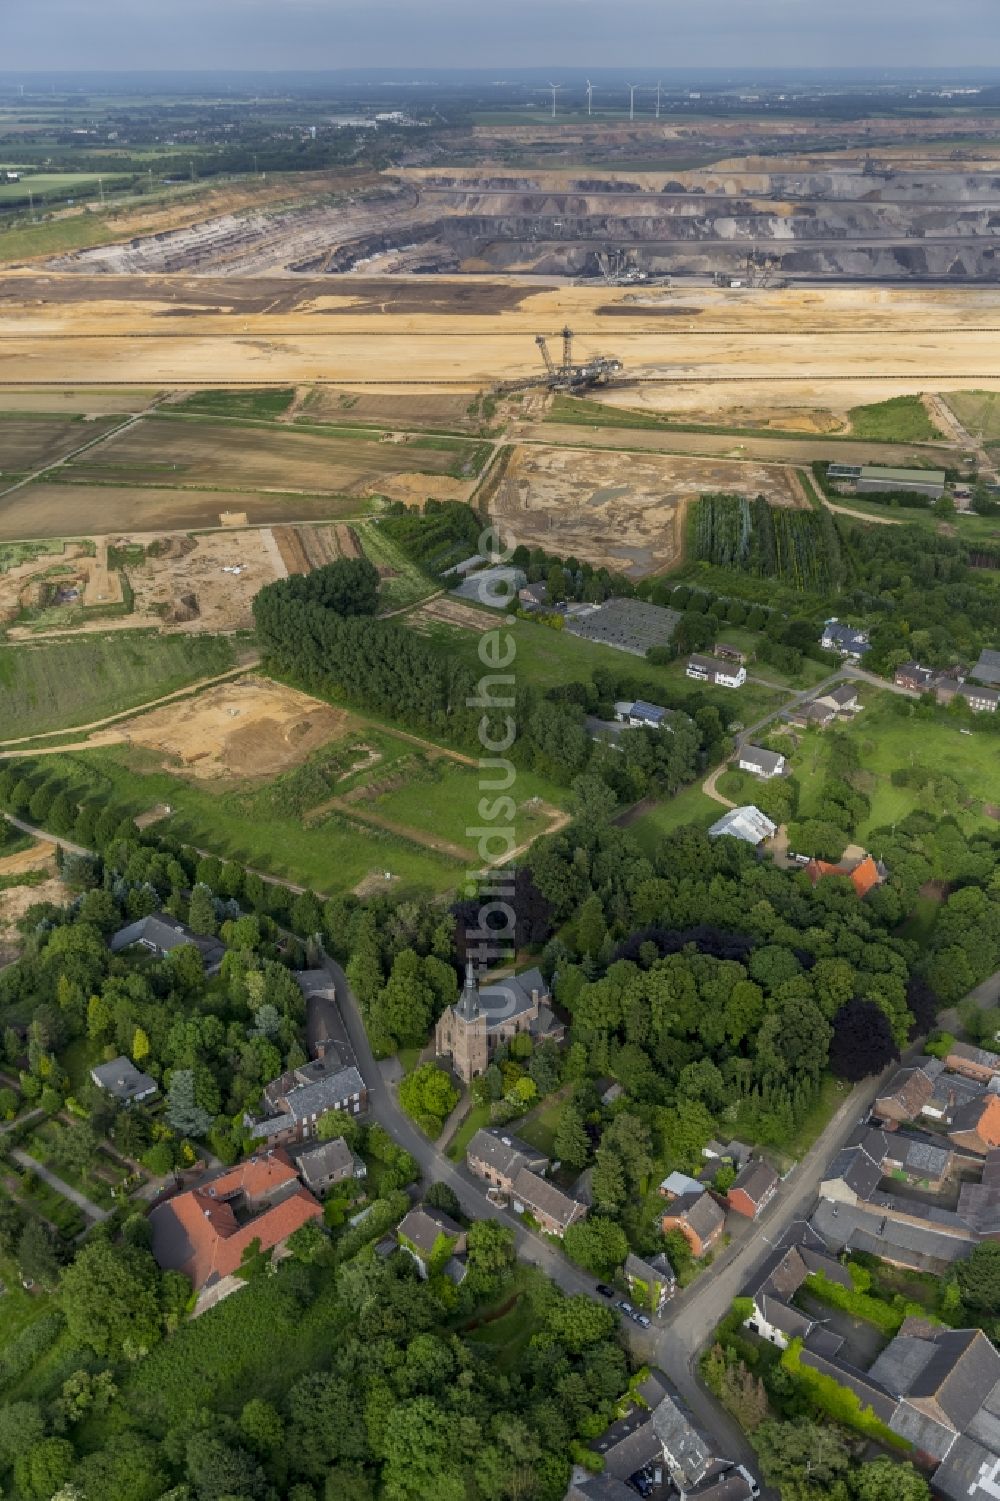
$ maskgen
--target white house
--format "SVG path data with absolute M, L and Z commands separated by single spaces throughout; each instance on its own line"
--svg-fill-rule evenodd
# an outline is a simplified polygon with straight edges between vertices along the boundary
M 641 701 L 619 701 L 615 703 L 615 720 L 633 727 L 663 728 L 669 711 L 664 707 L 640 700 Z
M 696 681 L 709 682 L 716 686 L 738 689 L 745 683 L 747 675 L 744 665 L 714 657 L 693 654 L 688 660 L 686 667 L 686 675 Z
M 763 779 L 769 779 L 783 774 L 785 769 L 785 757 L 781 754 L 746 743 L 740 750 L 738 763 L 739 769 L 753 773 Z

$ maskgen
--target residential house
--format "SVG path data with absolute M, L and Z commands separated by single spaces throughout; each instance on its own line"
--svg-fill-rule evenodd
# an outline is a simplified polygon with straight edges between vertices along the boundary
M 886 879 L 888 872 L 883 864 L 874 860 L 871 855 L 866 854 L 857 861 L 833 863 L 812 857 L 804 867 L 804 872 L 814 887 L 826 876 L 841 876 L 850 880 L 858 896 L 863 897 L 878 886 Z
M 791 723 L 806 727 L 813 726 L 820 729 L 828 727 L 836 718 L 836 712 L 830 705 L 814 700 L 809 700 L 788 712 L 786 716 Z
M 850 1205 L 820 1198 L 810 1223 L 832 1252 L 861 1251 L 906 1269 L 928 1272 L 938 1276 L 945 1275 L 956 1262 L 967 1257 L 976 1241 L 975 1233 L 956 1216 L 921 1221 L 889 1215 L 882 1205 Z
M 747 674 L 744 665 L 715 657 L 694 654 L 688 660 L 686 667 L 686 676 L 694 680 L 712 683 L 713 685 L 734 689 L 741 687 L 746 681 Z
M 697 1179 L 679 1171 L 675 1170 L 664 1179 L 659 1186 L 659 1194 L 671 1201 L 687 1193 L 696 1193 L 701 1191 L 703 1187 L 702 1183 Z
M 826 623 L 820 641 L 821 647 L 826 650 L 836 652 L 842 656 L 854 661 L 860 661 L 870 648 L 868 631 L 853 627 L 834 618 Z
M 937 702 L 948 706 L 959 693 L 963 685 L 964 679 L 954 674 L 949 674 L 936 680 L 934 684 L 934 694 Z
M 978 1155 L 984 1156 L 994 1148 L 1000 1147 L 1000 1096 L 989 1092 L 959 1107 L 955 1112 L 948 1134 L 951 1141 L 957 1146 Z
M 854 714 L 860 711 L 861 705 L 856 688 L 850 684 L 843 683 L 822 694 L 816 696 L 813 701 L 829 708 L 836 714 Z
M 909 1320 L 872 1364 L 869 1376 L 897 1399 L 888 1426 L 922 1454 L 942 1461 L 950 1455 L 959 1436 L 972 1431 L 1000 1449 L 1000 1427 L 995 1409 L 983 1414 L 984 1403 L 997 1405 L 996 1391 L 1000 1383 L 1000 1355 L 981 1329 L 939 1329 L 923 1321 Z M 935 1474 L 933 1482 L 935 1489 L 942 1490 Z
M 884 1134 L 885 1148 L 881 1163 L 883 1175 L 899 1178 L 933 1191 L 939 1191 L 952 1171 L 954 1164 L 954 1153 L 945 1141 L 922 1133 L 917 1135 L 902 1131 Z
M 1000 1239 L 1000 1151 L 992 1150 L 986 1154 L 981 1179 L 978 1183 L 962 1182 L 959 1191 L 958 1215 L 961 1221 L 981 1239 Z
M 952 1072 L 941 1072 L 936 1078 L 931 1099 L 920 1112 L 922 1117 L 950 1125 L 958 1108 L 981 1095 L 984 1087 L 981 1083 L 960 1074 Z
M 114 933 L 109 940 L 111 953 L 118 953 L 130 948 L 141 947 L 156 957 L 161 959 L 183 945 L 191 945 L 197 948 L 202 957 L 206 974 L 211 975 L 219 971 L 226 948 L 217 938 L 197 934 L 184 923 L 165 912 L 157 912 L 130 924 Z
M 569 1225 L 586 1216 L 587 1206 L 561 1190 L 542 1175 L 549 1165 L 547 1158 L 516 1138 L 485 1129 L 475 1132 L 466 1150 L 466 1161 L 470 1170 L 507 1198 L 516 1212 L 531 1214 L 547 1233 L 562 1236 Z
M 89 1072 L 94 1085 L 109 1094 L 121 1104 L 128 1106 L 137 1101 L 142 1101 L 156 1094 L 158 1086 L 154 1078 L 139 1070 L 126 1056 L 120 1056 L 112 1061 L 94 1066 Z
M 739 648 L 724 642 L 716 642 L 713 647 L 713 655 L 724 660 L 741 664 L 745 664 L 747 660 L 747 654 Z
M 1000 687 L 1000 650 L 990 649 L 984 649 L 976 663 L 971 669 L 970 676 L 985 684 L 994 687 Z
M 775 1195 L 780 1181 L 777 1172 L 767 1163 L 761 1159 L 753 1160 L 743 1168 L 729 1189 L 726 1196 L 730 1209 L 750 1219 L 756 1219 Z
M 538 609 L 544 607 L 548 601 L 548 590 L 547 585 L 543 580 L 523 585 L 518 591 L 518 600 L 524 606 L 530 609 Z
M 874 1102 L 873 1114 L 881 1120 L 900 1122 L 916 1119 L 931 1100 L 934 1093 L 935 1082 L 944 1069 L 944 1064 L 939 1060 L 924 1057 L 918 1065 L 903 1067 L 896 1071 Z
M 974 712 L 984 712 L 995 713 L 1000 705 L 1000 691 L 990 688 L 981 687 L 977 685 L 967 683 L 959 686 L 958 691 L 958 696 L 964 699 Z
M 830 1281 L 849 1289 L 854 1285 L 846 1268 L 827 1254 L 821 1243 L 819 1249 L 808 1241 L 819 1239 L 799 1230 L 800 1239 L 789 1245 L 782 1244 L 772 1251 L 743 1294 L 754 1302 L 746 1321 L 747 1328 L 781 1349 L 785 1349 L 794 1338 L 806 1339 L 816 1326 L 816 1319 L 793 1306 L 792 1300 L 809 1275 L 820 1273 Z
M 729 810 L 708 829 L 709 836 L 714 838 L 724 836 L 734 837 L 756 847 L 773 837 L 777 830 L 777 825 L 753 805 L 743 805 Z
M 319 1198 L 325 1198 L 332 1187 L 343 1181 L 363 1179 L 368 1171 L 362 1159 L 350 1149 L 343 1137 L 338 1137 L 302 1152 L 297 1159 L 298 1172 L 306 1186 Z
M 368 1107 L 367 1089 L 359 1071 L 353 1064 L 343 1066 L 335 1049 L 326 1047 L 323 1056 L 288 1071 L 266 1086 L 263 1093 L 263 1114 L 261 1118 L 245 1117 L 245 1123 L 255 1137 L 271 1144 L 289 1144 L 315 1137 L 318 1122 L 328 1111 L 336 1109 L 355 1118 L 364 1115 Z
M 1000 1074 L 1000 1055 L 991 1051 L 956 1041 L 951 1047 L 945 1059 L 945 1066 L 953 1073 L 958 1074 L 987 1086 Z
M 664 1234 L 677 1230 L 683 1234 L 695 1259 L 701 1259 L 714 1247 L 722 1235 L 725 1227 L 725 1213 L 713 1196 L 702 1185 L 698 1185 L 698 1191 L 685 1193 L 672 1200 L 661 1222 Z
M 435 1027 L 435 1048 L 438 1056 L 449 1058 L 456 1073 L 467 1084 L 485 1071 L 498 1046 L 520 1033 L 528 1033 L 536 1041 L 561 1041 L 566 1031 L 552 1010 L 549 986 L 537 967 L 480 986 L 471 960 L 467 966 L 465 983 L 458 1001 L 444 1010 Z
M 646 701 L 616 701 L 615 706 L 615 717 L 618 722 L 627 724 L 632 727 L 642 727 L 654 729 L 662 729 L 671 716 L 673 711 Z
M 257 1242 L 262 1253 L 280 1249 L 291 1234 L 305 1224 L 323 1219 L 320 1202 L 302 1185 L 290 1157 L 280 1148 L 271 1148 L 156 1206 L 149 1215 L 153 1255 L 162 1270 L 179 1270 L 188 1277 L 197 1293 L 234 1291 L 242 1284 L 233 1275 Z M 232 1277 L 234 1286 L 222 1289 L 219 1284 Z
M 666 1396 L 666 1383 L 655 1369 L 640 1386 L 638 1394 L 641 1400 L 632 1402 L 627 1412 L 611 1424 L 591 1446 L 603 1461 L 602 1475 L 630 1487 L 629 1494 L 634 1500 L 640 1477 L 652 1476 L 655 1468 L 663 1462 L 662 1448 L 652 1423 L 652 1416 Z
M 670 1263 L 664 1252 L 646 1260 L 630 1252 L 624 1264 L 624 1276 L 634 1302 L 658 1315 L 676 1292 L 676 1276 Z
M 446 1213 L 419 1203 L 402 1219 L 397 1228 L 397 1237 L 400 1248 L 409 1254 L 416 1263 L 421 1278 L 426 1280 L 431 1270 L 443 1270 L 450 1259 L 464 1255 L 467 1245 L 466 1231 Z
M 933 669 L 925 667 L 914 661 L 910 661 L 902 664 L 895 669 L 894 680 L 895 685 L 920 693 L 929 691 L 933 686 L 936 675 Z
M 750 772 L 763 779 L 768 779 L 784 774 L 786 762 L 783 754 L 745 743 L 739 751 L 738 769 Z
M 827 1168 L 818 1190 L 820 1197 L 852 1205 L 870 1202 L 883 1176 L 881 1160 L 875 1160 L 862 1145 L 844 1147 L 834 1158 Z

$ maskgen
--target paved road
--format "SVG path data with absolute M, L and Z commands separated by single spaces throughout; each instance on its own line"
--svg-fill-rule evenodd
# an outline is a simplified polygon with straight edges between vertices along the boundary
M 24 1168 L 34 1173 L 46 1184 L 81 1210 L 88 1219 L 94 1222 L 106 1220 L 109 1216 L 110 1212 L 94 1204 L 80 1192 L 64 1182 L 41 1163 L 22 1150 L 14 1148 L 10 1155 Z
M 626 1325 L 629 1338 L 640 1358 L 653 1360 L 667 1373 L 723 1456 L 755 1468 L 754 1452 L 744 1434 L 696 1379 L 697 1358 L 715 1327 L 754 1270 L 794 1220 L 810 1213 L 825 1166 L 871 1107 L 880 1081 L 870 1080 L 854 1088 L 804 1158 L 794 1166 L 762 1218 L 748 1236 L 726 1249 L 696 1283 L 673 1299 L 659 1327 L 646 1332 Z M 334 981 L 351 1044 L 369 1092 L 370 1118 L 380 1124 L 415 1157 L 426 1180 L 446 1182 L 455 1191 L 464 1212 L 474 1217 L 497 1219 L 514 1230 L 519 1256 L 540 1266 L 564 1291 L 596 1297 L 595 1281 L 577 1269 L 543 1238 L 527 1229 L 517 1217 L 491 1203 L 481 1183 L 464 1167 L 452 1162 L 422 1135 L 402 1111 L 370 1047 L 357 1003 L 340 966 L 328 958 L 324 964 Z

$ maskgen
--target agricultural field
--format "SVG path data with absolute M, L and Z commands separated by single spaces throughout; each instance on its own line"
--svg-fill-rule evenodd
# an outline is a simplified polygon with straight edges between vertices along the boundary
M 206 636 L 188 640 L 141 634 L 95 634 L 34 644 L 0 645 L 0 700 L 3 710 L 3 739 L 8 740 L 84 725 L 170 693 L 200 679 L 229 670 L 234 664 L 233 644 L 225 638 Z
M 127 484 L 54 483 L 39 480 L 0 500 L 0 542 L 29 538 L 53 538 L 195 530 L 231 525 L 234 514 L 242 525 L 266 525 L 272 522 L 321 521 L 360 516 L 382 507 L 379 498 L 348 495 L 311 495 L 250 489 L 175 488 L 169 485 L 144 488 Z
M 19 476 L 57 462 L 82 445 L 97 438 L 116 424 L 110 416 L 61 415 L 3 410 L 0 414 L 0 480 L 8 484 Z
M 705 491 L 725 489 L 749 496 L 764 494 L 773 507 L 800 508 L 808 504 L 793 471 L 759 464 L 619 452 L 596 452 L 534 446 L 518 447 L 490 504 L 490 513 L 510 543 L 539 547 L 559 556 L 571 556 L 638 578 L 671 568 L 682 556 L 685 509 L 689 502 Z
M 851 408 L 848 414 L 852 437 L 890 442 L 925 442 L 945 438 L 932 421 L 918 395 L 893 397 L 883 402 Z
M 46 200 L 65 200 L 80 197 L 96 195 L 99 189 L 98 173 L 34 173 L 23 177 L 20 182 L 0 184 L 0 204 L 23 202 L 27 206 L 29 189 L 37 205 Z M 127 174 L 102 174 L 106 192 L 120 182 L 126 180 Z
M 305 422 L 330 423 L 355 423 L 360 426 L 386 429 L 435 431 L 444 433 L 476 431 L 494 416 L 494 404 L 491 398 L 482 399 L 469 393 L 428 392 L 417 395 L 412 394 L 338 390 L 332 387 L 313 387 L 299 409 L 298 420 Z
M 576 681 L 588 681 L 599 668 L 632 683 L 636 695 L 669 704 L 688 694 L 698 693 L 703 701 L 717 706 L 726 721 L 737 719 L 750 724 L 784 701 L 785 692 L 749 682 L 737 691 L 696 683 L 686 677 L 683 659 L 661 667 L 631 655 L 527 620 L 517 620 L 502 630 L 512 637 L 517 651 L 509 670 L 520 680 L 544 689 Z M 417 615 L 417 627 L 471 667 L 481 671 L 476 634 L 463 626 L 428 620 L 426 615 Z M 494 628 L 503 622 L 498 614 Z

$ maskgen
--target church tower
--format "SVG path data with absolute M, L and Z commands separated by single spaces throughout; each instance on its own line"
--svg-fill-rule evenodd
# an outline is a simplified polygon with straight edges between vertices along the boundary
M 488 1063 L 487 1018 L 480 1005 L 478 982 L 472 960 L 467 963 L 465 982 L 459 1000 L 445 1011 L 437 1024 L 436 1035 L 436 1050 L 439 1055 L 450 1055 L 456 1073 L 468 1084 L 475 1077 L 483 1073 Z

